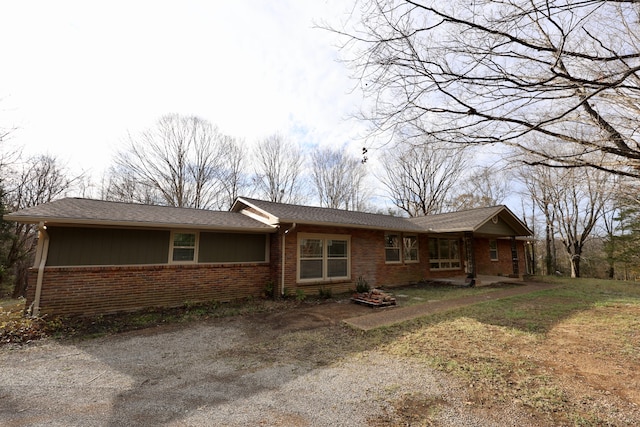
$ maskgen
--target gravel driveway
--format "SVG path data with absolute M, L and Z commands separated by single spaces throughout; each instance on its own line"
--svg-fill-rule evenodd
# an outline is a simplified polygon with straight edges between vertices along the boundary
M 0 347 L 0 425 L 7 426 L 219 426 L 343 426 L 424 425 L 410 423 L 412 413 L 433 413 L 433 426 L 477 426 L 530 425 L 527 415 L 508 410 L 488 414 L 465 400 L 465 392 L 454 379 L 412 360 L 395 357 L 375 348 L 351 348 L 349 344 L 357 332 L 341 324 L 339 319 L 356 314 L 363 308 L 335 303 L 277 313 L 210 320 L 182 325 L 167 325 L 129 333 L 70 343 L 47 340 L 24 347 Z

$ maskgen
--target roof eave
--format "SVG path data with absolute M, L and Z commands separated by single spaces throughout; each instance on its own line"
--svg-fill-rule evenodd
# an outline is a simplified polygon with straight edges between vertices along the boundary
M 230 212 L 238 212 L 248 216 L 256 220 L 264 223 L 271 226 L 275 226 L 286 221 L 282 221 L 281 219 L 267 211 L 255 205 L 246 200 L 239 196 L 234 202 L 230 209 Z M 262 218 L 258 215 L 244 209 L 239 205 L 239 203 L 252 208 L 262 213 L 266 218 Z
M 253 227 L 239 226 L 235 227 L 219 225 L 203 224 L 190 224 L 178 223 L 156 222 L 128 221 L 116 221 L 89 219 L 52 217 L 22 216 L 15 216 L 10 214 L 4 216 L 5 219 L 22 223 L 29 223 L 34 224 L 42 222 L 47 225 L 56 225 L 63 226 L 76 225 L 89 226 L 112 227 L 143 228 L 187 229 L 226 231 L 261 232 L 271 233 L 276 231 L 276 228 L 272 226 L 264 227 Z
M 291 224 L 315 226 L 329 227 L 352 228 L 385 231 L 398 231 L 403 232 L 426 233 L 426 231 L 421 229 L 398 227 L 393 227 L 359 224 L 341 223 L 337 222 L 311 221 L 289 218 L 280 218 L 280 224 Z

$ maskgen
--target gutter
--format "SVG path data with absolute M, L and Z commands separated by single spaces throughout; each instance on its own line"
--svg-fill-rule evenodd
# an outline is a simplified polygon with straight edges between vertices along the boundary
M 44 222 L 40 222 L 39 227 L 38 245 L 35 264 L 38 266 L 38 272 L 36 285 L 35 298 L 30 309 L 32 317 L 38 317 L 40 310 L 40 303 L 42 288 L 44 272 L 48 254 L 49 244 L 49 237 L 47 232 L 47 228 Z
M 281 296 L 285 296 L 285 264 L 286 258 L 285 254 L 286 240 L 286 236 L 288 233 L 296 228 L 297 224 L 294 222 L 292 226 L 289 229 L 285 230 L 282 236 L 282 245 L 281 276 Z

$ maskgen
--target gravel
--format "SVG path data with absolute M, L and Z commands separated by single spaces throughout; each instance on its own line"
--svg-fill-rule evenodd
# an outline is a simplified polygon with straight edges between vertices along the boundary
M 278 336 L 295 333 L 291 331 L 273 331 L 256 317 L 238 317 L 180 325 L 166 326 L 72 343 L 45 340 L 25 347 L 0 347 L 0 425 L 7 426 L 248 426 L 352 426 L 415 425 L 402 408 L 405 401 L 438 402 L 430 425 L 447 426 L 523 426 L 536 424 L 514 406 L 501 411 L 488 413 L 467 400 L 465 390 L 455 379 L 413 360 L 393 356 L 374 349 L 341 354 L 326 363 L 319 363 L 311 355 L 313 347 L 289 353 L 282 351 L 268 352 Z M 341 326 L 327 324 L 316 328 L 333 328 L 339 332 Z M 421 410 L 419 406 L 413 405 L 411 411 Z M 426 403 L 423 412 L 431 410 Z

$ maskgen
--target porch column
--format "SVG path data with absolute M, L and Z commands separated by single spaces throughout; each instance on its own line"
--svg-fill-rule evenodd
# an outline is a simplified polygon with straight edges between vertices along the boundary
M 473 239 L 473 232 L 464 232 L 464 243 L 466 255 L 466 262 L 467 270 L 466 272 L 470 278 L 477 278 L 475 258 L 475 253 Z
M 518 257 L 516 237 L 512 235 L 511 240 L 512 264 L 513 276 L 518 277 L 519 277 L 519 261 Z

